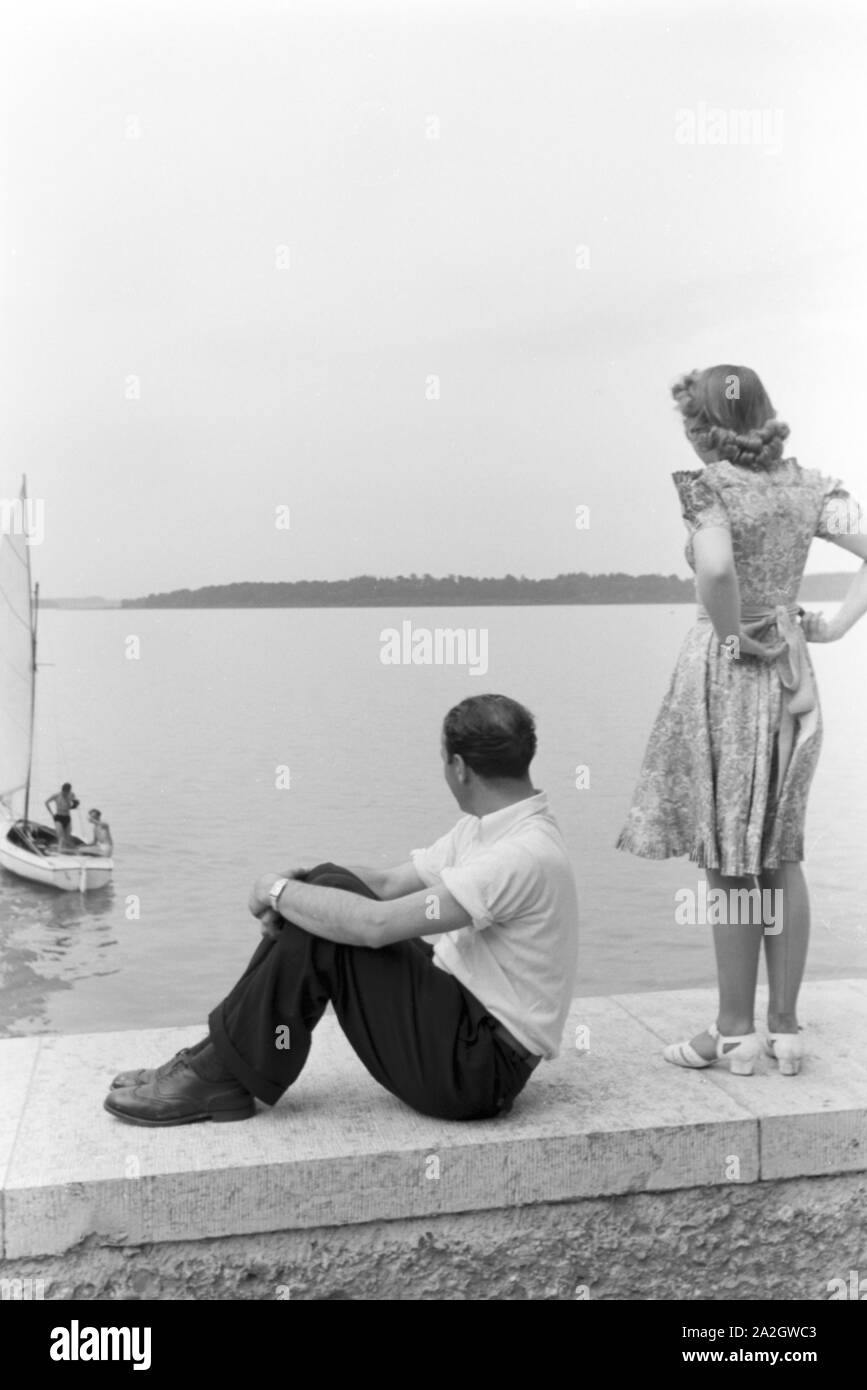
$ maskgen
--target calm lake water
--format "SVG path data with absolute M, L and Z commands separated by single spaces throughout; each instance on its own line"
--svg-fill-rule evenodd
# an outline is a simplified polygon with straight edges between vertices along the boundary
M 711 985 L 714 975 L 708 928 L 676 926 L 673 895 L 702 877 L 685 859 L 652 864 L 613 849 L 636 780 L 647 736 L 693 611 L 689 606 L 384 610 L 159 611 L 45 612 L 40 617 L 37 802 L 71 779 L 84 807 L 100 806 L 117 843 L 114 886 L 86 898 L 24 883 L 0 870 L 0 1032 L 89 1031 L 191 1023 L 203 1019 L 241 970 L 260 937 L 244 904 L 257 873 L 329 859 L 358 864 L 395 864 L 448 828 L 459 814 L 444 784 L 438 750 L 440 720 L 449 706 L 469 694 L 498 689 L 525 702 L 537 716 L 540 740 L 534 783 L 546 789 L 572 850 L 582 911 L 578 992 L 592 994 Z M 867 821 L 867 742 L 863 693 L 867 680 L 867 621 L 839 644 L 813 648 L 826 724 L 824 749 L 809 808 L 807 870 L 813 897 L 814 932 L 808 973 L 817 978 L 867 974 L 867 917 L 860 881 Z M 380 633 L 411 616 L 415 626 L 487 629 L 489 672 L 477 678 L 457 667 L 382 665 Z M 578 765 L 589 767 L 589 788 L 575 788 Z M 141 644 L 138 659 L 128 658 L 130 636 Z M 277 787 L 280 769 L 288 768 L 288 786 Z

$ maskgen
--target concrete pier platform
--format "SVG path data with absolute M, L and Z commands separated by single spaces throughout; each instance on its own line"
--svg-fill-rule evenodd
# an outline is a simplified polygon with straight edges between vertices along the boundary
M 153 1130 L 123 1125 L 101 1108 L 115 1071 L 160 1062 L 201 1035 L 201 1027 L 18 1039 L 0 1041 L 0 1277 L 44 1282 L 46 1297 L 138 1298 L 143 1297 L 484 1297 L 828 1297 L 829 1282 L 867 1264 L 867 979 L 808 983 L 802 1000 L 807 1058 L 799 1078 L 781 1077 L 770 1060 L 751 1078 L 731 1076 L 724 1065 L 691 1073 L 664 1063 L 660 1045 L 695 1031 L 715 1015 L 711 991 L 685 991 L 575 1000 L 559 1059 L 539 1067 L 509 1117 L 482 1123 L 446 1123 L 421 1117 L 376 1086 L 355 1057 L 332 1016 L 322 1019 L 304 1075 L 278 1105 L 247 1122 Z

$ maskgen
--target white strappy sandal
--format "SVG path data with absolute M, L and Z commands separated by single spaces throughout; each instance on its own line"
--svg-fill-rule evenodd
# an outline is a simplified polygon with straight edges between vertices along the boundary
M 804 1052 L 804 1046 L 800 1031 L 796 1033 L 768 1033 L 765 1048 L 767 1055 L 778 1062 L 780 1075 L 795 1075 L 799 1074 Z
M 721 1060 L 729 1060 L 731 1073 L 738 1075 L 752 1075 L 758 1058 L 761 1053 L 761 1045 L 757 1033 L 737 1036 L 725 1036 L 720 1034 L 716 1024 L 710 1024 L 707 1031 L 716 1043 L 716 1056 L 709 1060 L 702 1057 L 688 1040 L 666 1046 L 662 1052 L 666 1061 L 685 1068 L 706 1068 Z

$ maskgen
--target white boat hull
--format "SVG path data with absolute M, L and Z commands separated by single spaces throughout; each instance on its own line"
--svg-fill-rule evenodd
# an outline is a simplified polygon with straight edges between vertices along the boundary
M 5 809 L 0 806 L 0 866 L 19 877 L 65 891 L 86 892 L 106 886 L 112 880 L 113 859 L 70 853 L 54 853 L 36 854 L 10 840 L 9 834 L 15 823 L 5 813 Z

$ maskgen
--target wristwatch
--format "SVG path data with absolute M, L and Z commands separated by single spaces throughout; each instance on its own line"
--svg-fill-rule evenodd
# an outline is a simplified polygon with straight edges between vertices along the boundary
M 279 915 L 278 900 L 283 890 L 289 882 L 289 878 L 284 876 L 277 879 L 270 889 L 268 894 L 273 911 Z

